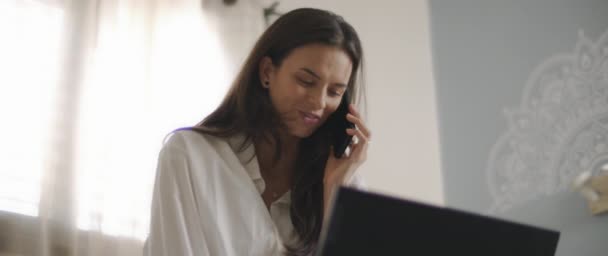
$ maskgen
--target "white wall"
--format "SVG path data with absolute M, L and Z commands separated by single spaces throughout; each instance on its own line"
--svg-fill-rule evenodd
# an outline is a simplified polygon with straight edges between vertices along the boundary
M 385 0 L 381 1 L 323 0 L 284 0 L 280 2 L 279 10 L 284 12 L 298 7 L 312 7 L 330 10 L 342 16 L 355 27 L 361 38 L 366 56 L 366 79 L 368 88 L 369 120 L 373 135 L 368 160 L 360 171 L 372 191 L 443 205 L 444 200 L 440 164 L 435 92 L 431 62 L 427 3 L 423 0 Z

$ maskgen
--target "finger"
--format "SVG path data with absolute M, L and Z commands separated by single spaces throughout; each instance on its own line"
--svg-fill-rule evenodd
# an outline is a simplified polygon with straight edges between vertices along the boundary
M 355 138 L 352 138 L 348 144 L 347 148 L 350 149 L 347 151 L 352 152 L 353 148 L 353 147 L 356 143 Z
M 347 131 L 347 134 L 353 137 L 351 139 L 351 144 L 357 144 L 359 141 L 360 140 L 356 137 L 354 132 L 351 132 Z M 355 130 L 354 128 L 353 130 Z
M 370 132 L 366 125 L 362 122 L 360 113 L 357 109 L 354 104 L 350 103 L 349 106 L 350 114 L 355 117 L 358 121 L 359 122 L 355 124 L 363 130 L 367 137 L 370 137 Z M 348 113 L 347 115 L 347 120 L 348 118 Z
M 351 133 L 352 133 L 359 138 L 359 143 L 356 143 L 351 146 L 350 155 L 349 154 L 349 159 L 353 160 L 356 162 L 360 162 L 365 161 L 367 149 L 369 144 L 360 131 L 356 130 L 353 129 Z
M 360 118 L 355 116 L 351 114 L 347 114 L 346 119 L 347 117 L 347 120 L 355 124 L 358 129 L 362 131 L 366 138 L 370 137 L 370 135 L 371 135 L 369 130 L 367 127 Z
M 356 152 L 358 152 L 358 147 L 359 149 L 360 145 L 356 143 L 354 143 L 350 146 L 349 151 L 349 156 L 348 154 L 349 159 L 352 158 L 355 154 L 356 156 Z
M 369 140 L 369 139 L 360 129 L 356 129 L 348 128 L 347 129 L 346 133 L 352 136 L 356 136 L 357 141 L 358 142 L 354 144 L 362 144 L 360 143 L 368 144 Z
M 350 104 L 349 106 L 349 110 L 351 111 L 348 111 L 354 114 L 352 115 L 356 115 L 355 116 L 360 118 L 361 117 L 360 113 L 356 108 L 354 104 Z

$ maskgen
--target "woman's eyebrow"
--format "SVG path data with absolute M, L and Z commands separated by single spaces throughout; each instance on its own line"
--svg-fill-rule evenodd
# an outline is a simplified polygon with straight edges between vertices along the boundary
M 315 73 L 315 72 L 308 68 L 302 68 L 299 70 L 301 70 L 315 77 L 320 80 L 321 80 L 321 77 Z M 335 83 L 333 84 L 339 87 L 344 88 L 348 86 L 345 84 L 339 83 Z
M 317 78 L 317 79 L 321 79 L 321 77 L 315 73 L 315 72 L 308 68 L 301 68 L 300 70 L 304 71 L 309 74 Z

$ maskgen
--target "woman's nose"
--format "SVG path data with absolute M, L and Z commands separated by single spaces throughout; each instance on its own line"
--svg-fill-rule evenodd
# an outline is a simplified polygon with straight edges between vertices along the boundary
M 324 90 L 318 89 L 311 91 L 308 96 L 308 100 L 311 106 L 313 106 L 315 110 L 325 108 L 326 102 L 326 94 Z

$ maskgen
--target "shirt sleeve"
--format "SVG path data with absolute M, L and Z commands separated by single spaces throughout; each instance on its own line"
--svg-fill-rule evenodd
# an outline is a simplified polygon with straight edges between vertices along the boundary
M 184 151 L 179 148 L 166 146 L 160 151 L 153 193 L 151 213 L 150 232 L 144 246 L 144 256 L 204 256 L 211 255 L 208 243 L 205 238 L 197 205 L 196 197 L 193 189 L 188 158 Z

